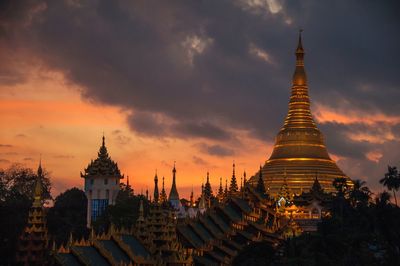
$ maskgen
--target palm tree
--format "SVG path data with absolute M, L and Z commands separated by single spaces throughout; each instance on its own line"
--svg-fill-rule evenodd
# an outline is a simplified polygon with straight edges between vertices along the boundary
M 376 205 L 379 206 L 384 206 L 388 205 L 388 204 L 390 201 L 391 196 L 390 195 L 387 191 L 383 191 L 382 193 L 379 193 L 375 200 L 376 201 Z
M 337 191 L 337 195 L 343 197 L 347 191 L 348 187 L 346 178 L 335 178 L 333 182 L 333 185 Z
M 400 177 L 398 172 L 397 167 L 393 166 L 395 167 L 388 166 L 388 171 L 385 175 L 379 182 L 384 185 L 387 189 L 392 191 L 395 201 L 396 206 L 398 206 L 397 202 L 396 193 L 395 193 L 400 187 Z
M 338 204 L 339 210 L 339 216 L 342 221 L 343 221 L 343 214 L 345 202 L 345 194 L 347 191 L 348 187 L 346 178 L 335 178 L 332 184 L 334 184 L 333 185 L 337 191 L 336 195 L 336 199 L 334 200 L 335 204 Z
M 350 191 L 349 196 L 351 202 L 354 208 L 355 206 L 362 205 L 367 206 L 368 202 L 370 199 L 372 194 L 368 187 L 366 186 L 366 182 L 362 180 L 354 180 L 353 183 L 353 187 Z

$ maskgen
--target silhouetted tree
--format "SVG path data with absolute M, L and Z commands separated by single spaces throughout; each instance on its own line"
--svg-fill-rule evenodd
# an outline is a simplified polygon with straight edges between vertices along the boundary
M 396 193 L 395 193 L 400 187 L 400 177 L 398 172 L 397 167 L 394 167 L 388 166 L 388 171 L 384 176 L 379 182 L 385 186 L 389 190 L 393 192 L 393 194 L 395 201 L 396 206 L 398 206 L 397 202 Z
M 140 200 L 143 200 L 144 211 L 145 215 L 148 213 L 149 206 L 149 202 L 144 195 L 134 195 L 132 189 L 124 184 L 121 184 L 121 190 L 119 191 L 114 205 L 109 205 L 105 210 L 101 216 L 93 223 L 95 229 L 99 232 L 103 231 L 107 231 L 111 224 L 112 224 L 118 228 L 125 228 L 129 229 L 135 224 L 138 217 L 139 212 Z
M 337 195 L 343 197 L 344 197 L 348 190 L 347 179 L 345 178 L 335 178 L 333 182 L 333 185 L 337 191 Z
M 353 186 L 349 192 L 349 198 L 351 203 L 353 207 L 362 206 L 367 206 L 372 194 L 368 187 L 366 186 L 366 182 L 361 180 L 354 180 L 353 182 Z
M 37 173 L 30 168 L 28 168 L 20 164 L 15 163 L 8 168 L 4 170 L 0 170 L 0 200 L 4 200 L 11 193 L 18 193 L 22 195 L 26 195 L 30 200 L 33 200 L 33 192 L 36 180 Z M 43 178 L 41 179 L 43 190 L 43 194 L 42 196 L 44 200 L 52 199 L 50 192 L 51 188 L 50 176 L 48 172 L 43 168 Z
M 88 230 L 86 226 L 87 212 L 87 199 L 85 193 L 81 190 L 77 188 L 73 188 L 65 191 L 55 198 L 55 202 L 53 207 L 49 209 L 47 216 L 47 224 L 49 233 L 54 239 L 58 245 L 67 242 L 71 232 L 73 237 L 79 239 L 88 235 Z
M 267 266 L 276 264 L 272 264 L 274 260 L 275 256 L 275 251 L 271 244 L 272 243 L 264 242 L 255 242 L 245 247 L 234 259 L 232 263 L 233 266 L 259 266 L 263 265 Z
M 349 190 L 344 179 L 336 179 L 334 183 L 337 191 L 333 198 L 330 210 L 331 216 L 323 218 L 318 227 L 317 232 L 310 234 L 304 234 L 286 241 L 283 250 L 283 256 L 278 258 L 274 265 L 400 265 L 400 228 L 398 224 L 400 217 L 400 209 L 390 202 L 391 195 L 386 191 L 378 195 L 374 201 L 369 200 L 371 193 L 363 181 L 354 181 L 353 185 Z

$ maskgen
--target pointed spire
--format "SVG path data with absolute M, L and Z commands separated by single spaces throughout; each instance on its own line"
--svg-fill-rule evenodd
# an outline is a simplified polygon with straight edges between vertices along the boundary
M 223 200 L 224 196 L 224 192 L 222 184 L 222 177 L 220 177 L 220 183 L 217 196 L 219 201 L 221 202 Z
M 202 182 L 201 191 L 202 191 L 200 200 L 199 203 L 199 207 L 198 205 L 200 213 L 204 213 L 204 212 L 206 208 L 206 202 L 204 192 L 204 185 Z
M 107 149 L 105 145 L 105 137 L 103 132 L 102 140 L 102 144 L 99 150 L 98 154 L 99 158 L 103 159 L 103 160 L 108 158 L 108 154 Z
M 317 193 L 322 191 L 323 190 L 319 182 L 318 177 L 318 172 L 317 170 L 316 174 L 311 190 L 311 192 Z
M 243 186 L 245 187 L 247 182 L 246 175 L 246 171 L 244 171 L 243 176 Z
M 256 186 L 257 191 L 261 193 L 261 194 L 265 194 L 265 187 L 264 182 L 262 176 L 262 167 L 260 164 L 259 174 L 259 178 L 257 184 L 257 188 Z
M 207 171 L 206 179 L 206 183 L 204 187 L 204 196 L 207 204 L 210 205 L 211 205 L 211 199 L 213 196 L 212 188 L 210 182 L 209 172 Z
M 147 186 L 146 189 L 146 199 L 149 200 L 149 194 Z
M 175 165 L 176 163 L 174 160 L 174 166 L 172 171 L 173 177 L 172 184 L 169 196 L 169 200 L 178 200 L 179 202 L 179 195 L 176 186 L 176 169 Z
M 37 175 L 40 177 L 42 177 L 43 173 L 41 162 L 41 155 L 40 153 L 39 167 L 38 165 Z
M 162 188 L 160 196 L 160 201 L 163 202 L 161 203 L 166 202 L 167 198 L 166 192 L 165 189 L 165 183 L 164 181 L 165 179 L 163 175 L 162 180 Z
M 42 207 L 42 199 L 43 189 L 42 184 L 43 172 L 41 164 L 41 159 L 40 159 L 38 168 L 37 175 L 35 183 L 34 192 L 34 198 L 33 207 Z
M 192 184 L 192 188 L 190 196 L 190 207 L 193 207 L 194 205 L 194 197 L 193 186 Z
M 307 82 L 307 79 L 306 74 L 304 68 L 304 51 L 302 43 L 302 35 L 301 37 L 302 30 L 299 30 L 299 34 L 298 45 L 295 52 L 296 58 L 296 69 L 293 78 L 293 85 L 296 86 L 306 86 Z
M 154 180 L 154 202 L 157 203 L 158 203 L 159 199 L 158 183 L 157 168 L 156 170 Z
M 226 198 L 228 195 L 228 187 L 227 182 L 228 184 L 227 179 L 226 177 L 225 180 L 225 187 L 224 194 Z
M 128 188 L 130 186 L 129 181 L 129 175 L 127 175 L 127 184 L 126 184 Z
M 238 187 L 236 178 L 235 173 L 235 162 L 233 162 L 233 168 L 231 181 L 230 185 L 229 190 L 230 193 L 234 193 L 238 191 Z
M 303 32 L 303 29 L 299 29 L 299 33 L 298 44 L 296 51 L 296 54 L 300 53 L 304 53 L 304 50 L 302 44 L 302 37 L 301 33 Z

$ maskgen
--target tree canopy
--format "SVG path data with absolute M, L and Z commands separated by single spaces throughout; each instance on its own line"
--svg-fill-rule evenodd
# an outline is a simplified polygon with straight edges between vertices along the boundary
M 76 187 L 69 189 L 59 195 L 55 199 L 54 206 L 49 209 L 47 216 L 47 224 L 49 233 L 56 242 L 59 245 L 68 241 L 70 234 L 72 234 L 74 238 L 80 239 L 83 237 L 88 235 L 88 230 L 86 226 L 87 210 L 87 199 L 85 193 Z

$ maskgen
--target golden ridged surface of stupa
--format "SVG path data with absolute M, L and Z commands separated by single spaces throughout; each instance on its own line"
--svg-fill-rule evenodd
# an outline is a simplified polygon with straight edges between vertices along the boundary
M 296 57 L 296 67 L 294 72 L 288 113 L 283 125 L 276 138 L 274 147 L 271 155 L 262 168 L 262 176 L 267 190 L 272 196 L 276 196 L 285 183 L 293 193 L 299 194 L 304 191 L 309 191 L 316 177 L 324 190 L 327 192 L 331 192 L 335 191 L 332 183 L 335 178 L 342 177 L 348 178 L 330 157 L 326 148 L 323 135 L 316 125 L 310 109 L 310 98 L 308 92 L 307 79 L 304 67 L 304 51 L 300 34 L 297 48 L 295 53 Z M 252 178 L 251 183 L 257 184 L 256 178 Z

